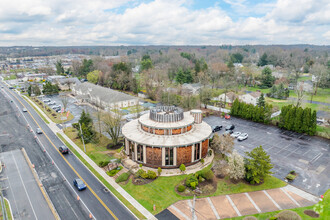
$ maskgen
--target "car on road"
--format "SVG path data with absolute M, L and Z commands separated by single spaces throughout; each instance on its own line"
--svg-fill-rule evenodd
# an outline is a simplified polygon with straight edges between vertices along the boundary
M 42 134 L 43 133 L 41 129 L 42 128 L 37 128 L 36 131 L 37 134 Z
M 235 126 L 236 125 L 231 124 L 233 125 L 229 125 L 225 128 L 226 132 L 228 130 L 234 130 Z
M 239 141 L 242 141 L 248 138 L 248 134 L 246 133 L 242 133 L 241 135 L 237 137 L 238 142 Z
M 212 132 L 214 133 L 221 130 L 222 128 L 221 124 L 220 126 L 216 126 L 212 127 Z
M 87 188 L 85 184 L 81 179 L 77 178 L 78 179 L 74 179 L 73 182 L 74 186 L 80 191 L 86 189 Z
M 9 89 L 14 89 L 14 87 L 12 86 L 10 86 Z
M 23 107 L 22 112 L 27 112 L 27 110 L 28 109 L 24 108 Z
M 225 135 L 229 135 L 233 133 L 233 130 L 227 130 L 222 134 Z
M 235 138 L 236 138 L 241 135 L 241 132 L 235 132 L 230 135 Z
M 43 102 L 48 103 L 46 102 L 51 102 L 51 100 L 49 99 L 44 99 Z
M 63 145 L 59 147 L 59 151 L 63 154 L 67 154 L 69 151 L 68 147 L 64 145 Z

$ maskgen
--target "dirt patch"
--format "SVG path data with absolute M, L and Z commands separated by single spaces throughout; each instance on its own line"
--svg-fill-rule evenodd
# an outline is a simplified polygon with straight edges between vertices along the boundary
M 115 145 L 114 145 L 111 143 L 106 146 L 107 149 L 115 150 L 120 148 L 123 147 L 123 143 L 121 140 L 120 142 Z
M 319 218 L 320 215 L 314 211 L 312 210 L 305 210 L 304 213 L 305 214 L 313 218 Z
M 132 183 L 135 185 L 145 185 L 152 182 L 158 178 L 157 176 L 155 179 L 148 179 L 136 178 L 134 175 L 132 178 Z

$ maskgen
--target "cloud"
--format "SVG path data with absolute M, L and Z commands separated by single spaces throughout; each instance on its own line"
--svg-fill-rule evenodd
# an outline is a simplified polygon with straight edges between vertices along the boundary
M 213 7 L 192 9 L 193 0 L 154 0 L 150 1 L 132 0 L 88 0 L 84 1 L 78 0 L 3 0 L 8 7 L 0 7 L 0 45 L 122 45 L 149 45 L 153 44 L 180 45 L 188 44 L 192 45 L 205 44 L 209 45 L 226 44 L 286 44 L 299 43 L 328 44 L 329 40 L 330 18 L 330 2 L 323 0 L 318 1 L 308 0 L 280 0 L 273 2 L 254 4 L 246 0 L 225 0 L 232 8 L 238 12 L 239 17 L 232 18 L 234 11 L 225 11 L 218 3 Z M 246 9 L 245 14 L 241 15 L 242 9 Z

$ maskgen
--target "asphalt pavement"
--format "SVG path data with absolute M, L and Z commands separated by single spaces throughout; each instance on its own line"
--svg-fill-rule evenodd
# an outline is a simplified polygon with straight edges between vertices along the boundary
M 10 103 L 15 107 L 17 103 L 19 110 L 23 108 L 22 103 L 26 107 L 29 112 L 24 113 L 33 131 L 39 126 L 45 133 L 37 136 L 41 144 L 38 155 L 42 152 L 44 147 L 49 155 L 47 163 L 48 163 L 59 170 L 54 176 L 62 180 L 70 191 L 71 197 L 69 200 L 76 204 L 79 204 L 80 212 L 83 216 L 75 216 L 74 212 L 69 215 L 74 219 L 81 219 L 86 218 L 83 210 L 85 210 L 81 201 L 85 203 L 89 210 L 96 219 L 133 219 L 135 218 L 128 209 L 124 206 L 109 192 L 105 188 L 98 180 L 73 154 L 69 154 L 62 157 L 58 151 L 57 148 L 63 144 L 60 139 L 56 136 L 27 102 L 17 94 L 7 89 L 6 90 L 14 100 L 14 103 Z M 72 180 L 78 176 L 79 174 L 86 183 L 88 184 L 88 189 L 78 192 L 74 187 L 74 192 L 72 188 Z M 48 192 L 56 208 L 65 209 L 65 205 L 62 207 L 61 202 L 67 201 L 65 199 L 59 200 L 58 203 L 53 201 L 52 196 L 58 193 L 57 192 L 58 188 L 51 188 L 46 192 Z M 43 180 L 43 176 L 46 176 L 50 174 L 49 172 L 39 172 L 40 179 Z M 60 218 L 67 219 L 65 214 L 61 215 L 59 211 Z M 78 202 L 76 195 L 79 195 L 80 200 Z
M 203 119 L 212 126 L 219 125 L 223 125 L 223 129 L 217 133 L 221 134 L 224 132 L 226 125 L 232 124 L 236 125 L 234 131 L 236 131 L 248 133 L 248 139 L 240 142 L 236 140 L 234 148 L 242 155 L 245 155 L 245 151 L 251 151 L 252 149 L 261 145 L 270 156 L 274 167 L 272 170 L 274 176 L 283 180 L 288 173 L 292 170 L 296 171 L 299 174 L 291 184 L 315 195 L 320 195 L 330 188 L 330 166 L 329 159 L 330 142 L 329 140 L 317 137 L 313 137 L 289 131 L 283 130 L 275 126 L 261 124 L 233 117 L 229 120 L 214 116 L 211 116 Z
M 5 168 L 3 169 L 1 186 L 4 190 L 3 192 L 5 196 L 10 202 L 14 219 L 46 219 L 50 220 L 55 219 L 36 181 L 21 151 L 19 150 L 12 150 L 0 154 L 1 161 L 5 164 Z

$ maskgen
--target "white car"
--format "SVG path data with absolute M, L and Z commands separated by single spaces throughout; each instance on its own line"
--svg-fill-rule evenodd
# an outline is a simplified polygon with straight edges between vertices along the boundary
M 36 133 L 38 134 L 42 134 L 43 133 L 41 129 L 39 128 L 37 128 Z
M 27 109 L 25 108 L 22 109 L 23 112 L 27 112 Z
M 242 141 L 248 138 L 248 134 L 246 133 L 242 133 L 241 135 L 237 137 L 238 142 L 239 141 Z
M 45 99 L 42 101 L 46 103 L 52 101 L 49 99 Z
M 233 132 L 235 133 L 231 134 L 231 138 L 232 137 L 236 138 L 241 135 L 241 132 Z
M 55 105 L 57 103 L 54 101 L 50 102 L 49 101 L 48 105 Z

